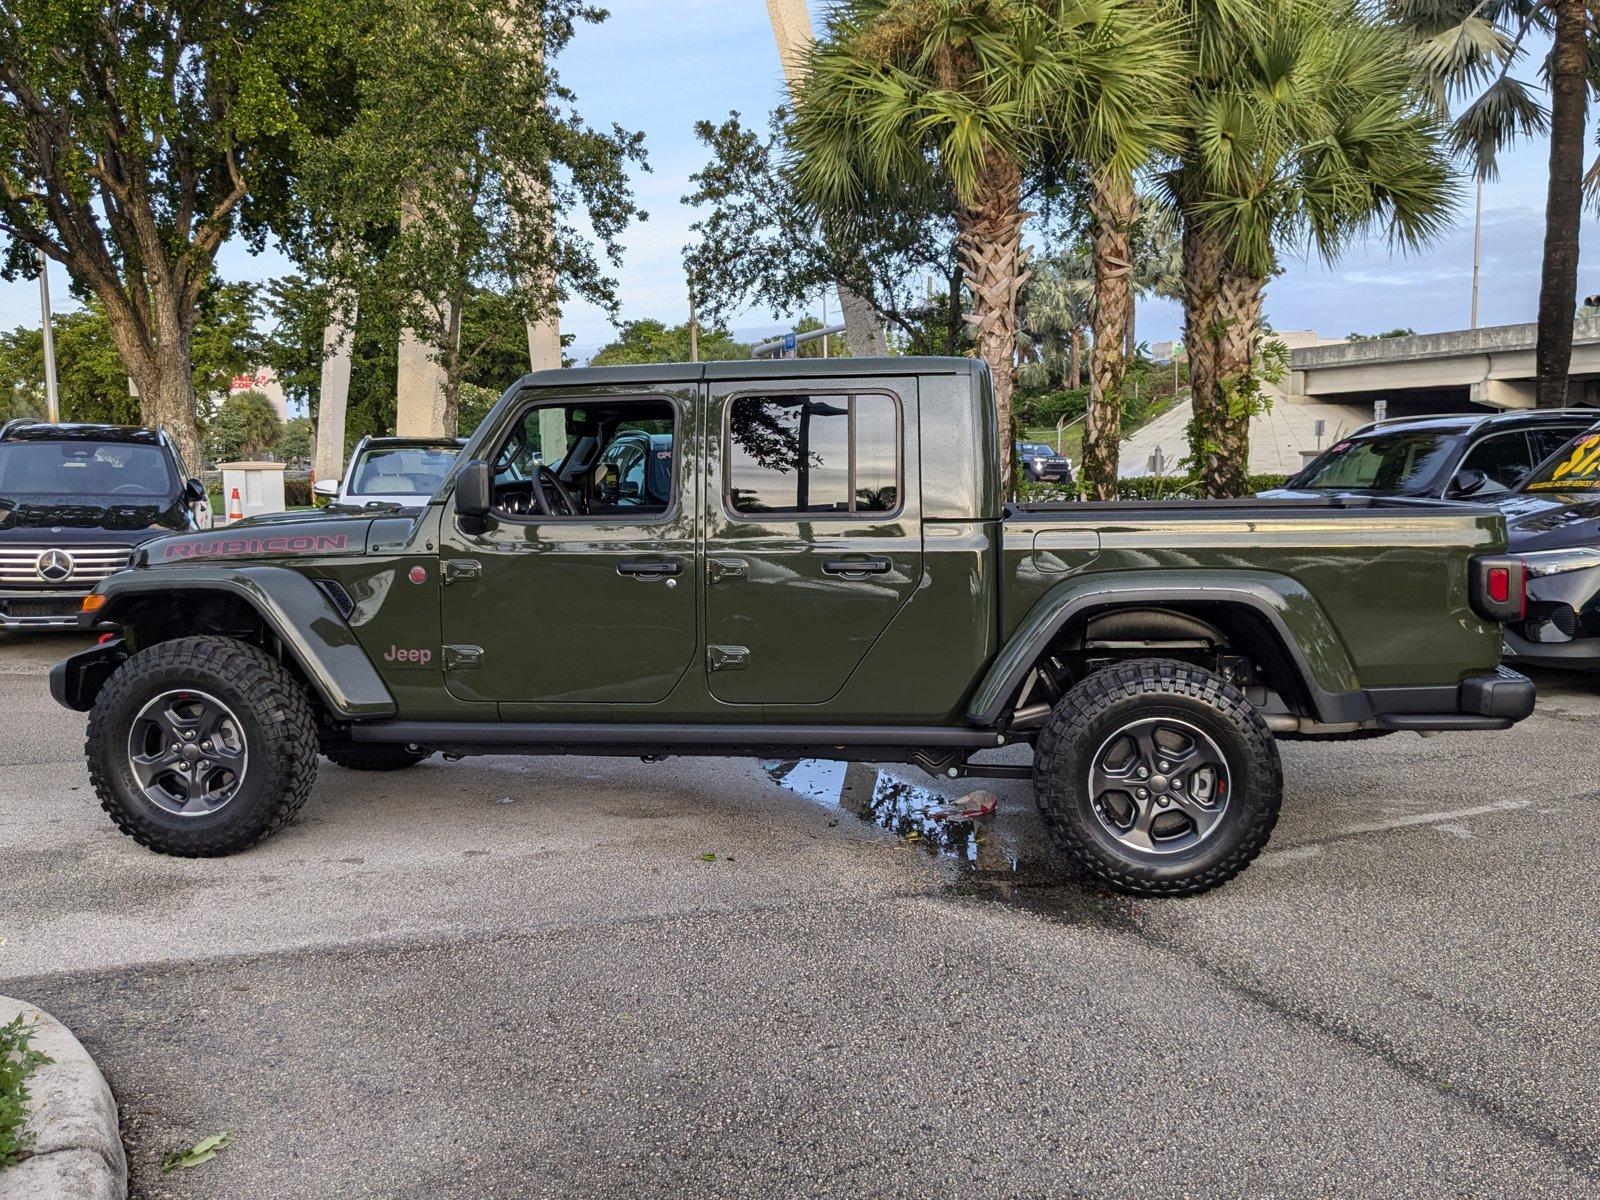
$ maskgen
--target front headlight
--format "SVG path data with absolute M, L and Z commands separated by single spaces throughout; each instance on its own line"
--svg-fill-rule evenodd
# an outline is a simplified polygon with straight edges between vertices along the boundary
M 1579 547 L 1526 553 L 1517 556 L 1524 562 L 1529 577 L 1541 577 L 1566 573 L 1579 570 L 1600 567 L 1600 550 Z

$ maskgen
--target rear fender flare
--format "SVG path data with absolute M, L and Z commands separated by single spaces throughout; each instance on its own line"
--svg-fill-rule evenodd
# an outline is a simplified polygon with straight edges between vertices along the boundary
M 395 700 L 351 628 L 325 593 L 301 572 L 270 564 L 239 566 L 187 566 L 120 572 L 110 577 L 96 589 L 108 597 L 106 605 L 96 614 L 96 621 L 123 624 L 122 617 L 140 600 L 189 592 L 220 592 L 239 598 L 253 610 L 297 664 L 331 714 L 338 718 L 359 719 L 393 716 L 397 710 Z
M 1059 584 L 1038 601 L 995 659 L 967 705 L 966 716 L 974 725 L 993 726 L 1001 720 L 1006 705 L 1051 643 L 1074 619 L 1094 609 L 1172 605 L 1188 602 L 1241 606 L 1262 617 L 1280 638 L 1320 719 L 1326 722 L 1364 721 L 1372 717 L 1372 708 L 1343 644 L 1324 609 L 1304 587 L 1290 577 L 1271 573 L 1198 570 L 1181 573 L 1137 571 L 1090 575 Z

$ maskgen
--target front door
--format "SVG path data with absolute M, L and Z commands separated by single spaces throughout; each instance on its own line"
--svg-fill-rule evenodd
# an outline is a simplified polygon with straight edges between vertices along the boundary
M 516 414 L 488 451 L 494 474 L 494 510 L 483 531 L 470 532 L 447 510 L 441 534 L 442 618 L 446 681 L 451 694 L 464 700 L 552 706 L 552 715 L 576 705 L 645 705 L 665 699 L 697 658 L 695 505 L 684 501 L 696 472 L 692 454 L 678 453 L 691 437 L 686 424 L 696 410 L 691 386 L 646 394 L 554 395 L 543 390 Z M 658 486 L 636 486 L 617 469 L 618 447 L 649 457 Z
M 706 665 L 711 695 L 728 704 L 823 704 L 837 694 L 918 586 L 922 565 L 919 489 L 913 485 L 918 454 L 915 380 L 910 379 L 874 378 L 792 387 L 732 382 L 712 384 L 707 418 Z

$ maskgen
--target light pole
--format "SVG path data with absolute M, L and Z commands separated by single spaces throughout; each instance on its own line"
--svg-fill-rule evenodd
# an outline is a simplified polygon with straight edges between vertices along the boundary
M 1483 199 L 1483 180 L 1481 176 L 1477 179 L 1476 192 L 1472 282 L 1471 295 L 1470 328 L 1477 329 L 1479 322 L 1479 287 L 1481 264 Z
M 48 260 L 41 250 L 39 254 L 39 274 L 42 320 L 42 335 L 48 422 L 60 423 L 56 362 L 53 337 L 48 274 Z

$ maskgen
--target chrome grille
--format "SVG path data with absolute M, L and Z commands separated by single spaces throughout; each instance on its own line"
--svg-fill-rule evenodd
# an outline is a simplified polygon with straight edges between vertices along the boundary
M 53 546 L 45 545 L 23 546 L 0 546 L 0 586 L 34 586 L 42 588 L 87 589 L 128 564 L 131 550 L 125 546 Z M 40 569 L 42 559 L 49 572 L 41 576 Z M 70 562 L 70 570 L 63 576 L 58 572 Z

